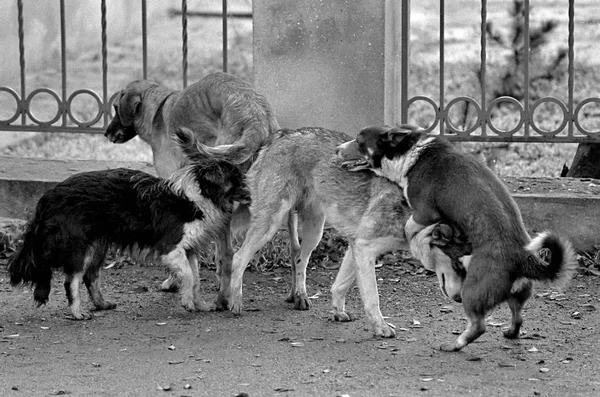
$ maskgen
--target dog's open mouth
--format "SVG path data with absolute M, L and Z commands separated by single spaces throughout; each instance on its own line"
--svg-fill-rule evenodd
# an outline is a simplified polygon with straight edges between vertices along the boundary
M 371 168 L 369 162 L 364 159 L 349 159 L 351 160 L 346 160 L 342 162 L 341 166 L 345 169 L 349 171 L 351 171 L 370 170 Z

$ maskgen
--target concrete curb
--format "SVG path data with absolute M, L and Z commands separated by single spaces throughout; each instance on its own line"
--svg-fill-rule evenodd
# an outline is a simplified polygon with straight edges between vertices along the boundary
M 591 192 L 587 194 L 579 194 L 569 193 L 572 187 L 579 184 L 586 189 L 577 189 L 573 191 L 589 191 L 589 180 L 580 182 L 571 178 L 562 178 L 569 182 L 564 193 L 556 190 L 549 193 L 532 194 L 513 193 L 529 232 L 534 233 L 549 229 L 570 238 L 577 249 L 581 251 L 593 251 L 600 248 L 600 196 Z M 137 169 L 153 174 L 156 174 L 150 163 L 133 162 L 99 161 L 28 159 L 0 156 L 0 218 L 28 219 L 38 200 L 45 191 L 69 176 L 80 172 L 123 167 Z M 523 184 L 534 183 L 543 179 L 534 178 L 518 178 Z

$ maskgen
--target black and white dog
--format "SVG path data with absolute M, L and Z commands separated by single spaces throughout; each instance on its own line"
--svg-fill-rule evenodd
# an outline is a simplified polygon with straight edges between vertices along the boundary
M 370 169 L 379 175 L 388 178 L 400 186 L 413 212 L 405 227 L 408 240 L 428 225 L 444 220 L 452 223 L 464 233 L 471 245 L 472 251 L 462 292 L 462 303 L 468 318 L 467 328 L 455 342 L 443 344 L 440 349 L 447 351 L 458 351 L 485 332 L 485 314 L 506 300 L 512 312 L 512 324 L 504 334 L 508 338 L 518 338 L 522 322 L 522 307 L 532 294 L 532 280 L 553 283 L 560 288 L 570 280 L 577 267 L 574 252 L 568 241 L 550 232 L 544 232 L 531 239 L 524 226 L 520 212 L 509 191 L 493 172 L 475 158 L 459 152 L 444 138 L 425 134 L 413 126 L 397 127 L 371 127 L 363 129 L 355 139 L 338 146 L 337 151 L 347 168 L 353 170 Z M 429 253 L 412 253 L 426 263 Z
M 51 285 L 52 270 L 62 268 L 66 276 L 64 284 L 72 315 L 77 320 L 92 318 L 91 314 L 82 308 L 79 290 L 82 279 L 97 310 L 114 309 L 116 305 L 103 299 L 99 284 L 99 274 L 108 250 L 112 247 L 129 250 L 139 258 L 155 257 L 168 266 L 172 273 L 181 280 L 181 304 L 189 311 L 211 309 L 200 297 L 197 263 L 197 256 L 217 234 L 229 225 L 234 201 L 248 203 L 249 199 L 240 169 L 230 162 L 199 156 L 191 130 L 181 130 L 177 135 L 178 144 L 191 160 L 191 164 L 178 171 L 168 179 L 162 179 L 137 170 L 117 169 L 79 173 L 67 179 L 45 193 L 38 202 L 34 218 L 29 222 L 22 245 L 9 260 L 8 271 L 12 285 L 30 283 L 34 288 L 34 299 L 40 306 L 48 301 Z

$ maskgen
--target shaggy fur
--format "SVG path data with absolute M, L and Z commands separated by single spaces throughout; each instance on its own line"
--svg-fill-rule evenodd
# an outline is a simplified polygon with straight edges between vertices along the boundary
M 472 256 L 467 264 L 467 273 L 462 293 L 463 305 L 468 318 L 468 326 L 455 342 L 443 344 L 441 350 L 458 351 L 485 332 L 485 315 L 499 304 L 506 301 L 512 312 L 512 324 L 504 334 L 508 338 L 518 338 L 522 322 L 522 307 L 532 293 L 532 280 L 552 283 L 560 289 L 570 280 L 576 269 L 575 254 L 569 241 L 549 231 L 538 235 L 532 240 L 526 230 L 516 203 L 503 183 L 486 166 L 470 156 L 458 152 L 444 138 L 427 135 L 410 126 L 395 127 L 371 127 L 362 130 L 355 139 L 338 147 L 338 155 L 343 158 L 348 169 L 355 170 L 369 169 L 401 186 L 413 213 L 406 225 L 407 237 L 415 234 L 425 226 L 444 219 L 454 224 L 466 235 L 472 246 Z
M 234 200 L 247 201 L 249 197 L 243 187 L 243 175 L 237 166 L 223 161 L 196 158 L 194 164 L 185 167 L 166 180 L 136 170 L 118 169 L 79 173 L 67 179 L 45 193 L 39 201 L 33 218 L 28 224 L 22 245 L 9 260 L 8 271 L 12 285 L 31 283 L 34 288 L 34 299 L 40 305 L 48 301 L 53 269 L 62 269 L 66 276 L 64 284 L 73 319 L 91 319 L 91 314 L 82 308 L 79 290 L 80 282 L 83 281 L 97 310 L 113 309 L 117 305 L 104 299 L 99 286 L 100 271 L 109 247 L 127 249 L 142 259 L 151 255 L 163 262 L 181 282 L 181 304 L 188 310 L 206 310 L 210 308 L 200 297 L 197 263 L 197 254 L 229 224 Z M 193 136 L 181 133 L 179 143 L 185 151 L 194 146 Z
M 220 154 L 230 155 L 235 153 L 243 171 L 247 170 L 256 154 L 266 138 L 279 129 L 274 113 L 266 98 L 244 81 L 230 74 L 218 72 L 209 75 L 180 91 L 173 90 L 147 80 L 139 80 L 129 83 L 127 87 L 117 93 L 114 100 L 115 115 L 104 135 L 114 143 L 124 143 L 137 135 L 152 147 L 154 165 L 160 177 L 168 177 L 188 162 L 187 157 L 173 141 L 174 134 L 181 128 L 187 128 L 193 131 L 196 140 L 210 147 L 205 150 L 209 155 Z M 215 239 L 216 268 L 231 266 L 233 251 L 231 239 L 235 228 L 231 227 Z M 234 211 L 232 225 L 244 230 L 248 217 L 248 206 L 241 205 Z M 163 283 L 162 290 L 177 290 L 176 280 L 168 279 Z
M 251 208 L 252 220 L 244 242 L 233 258 L 232 274 L 221 273 L 223 278 L 231 278 L 230 290 L 220 291 L 217 305 L 230 308 L 236 315 L 242 312 L 242 282 L 244 270 L 257 251 L 266 244 L 283 225 L 287 224 L 291 239 L 292 289 L 286 301 L 294 303 L 296 309 L 305 310 L 310 307 L 306 287 L 306 268 L 311 254 L 321 239 L 324 225 L 326 221 L 348 240 L 349 246 L 331 290 L 335 321 L 350 321 L 353 317 L 345 309 L 345 296 L 353 282 L 357 279 L 367 316 L 376 336 L 393 337 L 396 333 L 385 321 L 380 310 L 375 271 L 375 261 L 380 254 L 408 246 L 403 228 L 411 212 L 401 198 L 401 192 L 397 186 L 383 178 L 376 177 L 369 172 L 353 173 L 342 170 L 341 162 L 334 154 L 335 146 L 349 139 L 348 135 L 320 128 L 304 128 L 282 131 L 263 148 L 246 176 L 252 200 Z M 432 270 L 436 270 L 444 293 L 453 297 L 459 296 L 463 277 L 453 269 L 452 260 L 435 246 L 430 250 L 439 254 Z M 444 229 L 447 240 L 432 241 L 432 232 L 441 237 L 442 230 L 430 228 L 412 239 L 415 246 L 438 244 L 454 247 L 451 228 Z

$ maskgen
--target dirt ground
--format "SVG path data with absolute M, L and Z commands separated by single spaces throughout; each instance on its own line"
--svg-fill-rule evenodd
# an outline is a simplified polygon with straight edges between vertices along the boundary
M 594 396 L 600 393 L 598 344 L 600 325 L 598 313 L 600 276 L 579 274 L 564 295 L 539 287 L 525 309 L 524 337 L 515 341 L 503 339 L 500 329 L 510 321 L 507 307 L 498 308 L 487 320 L 489 332 L 459 353 L 445 353 L 438 350 L 439 345 L 462 331 L 466 323 L 461 305 L 447 300 L 438 290 L 436 277 L 425 272 L 414 262 L 382 266 L 378 271 L 382 312 L 397 329 L 397 338 L 385 340 L 373 338 L 364 317 L 357 289 L 352 290 L 348 305 L 358 316 L 357 322 L 337 323 L 331 321 L 329 289 L 337 271 L 313 266 L 309 271 L 307 283 L 312 304 L 309 311 L 294 311 L 284 299 L 290 285 L 288 269 L 278 268 L 269 272 L 247 271 L 244 282 L 244 313 L 239 318 L 228 312 L 189 313 L 179 306 L 176 295 L 157 291 L 165 270 L 155 265 L 132 265 L 116 266 L 102 272 L 105 297 L 119 303 L 114 311 L 96 312 L 93 320 L 77 322 L 69 319 L 61 274 L 55 277 L 50 300 L 46 306 L 35 308 L 30 289 L 12 289 L 8 283 L 5 266 L 0 266 L 0 396 L 92 395 L 97 396 L 352 396 L 458 396 L 468 395 L 505 396 Z M 217 296 L 213 270 L 201 268 L 202 286 L 209 300 Z

